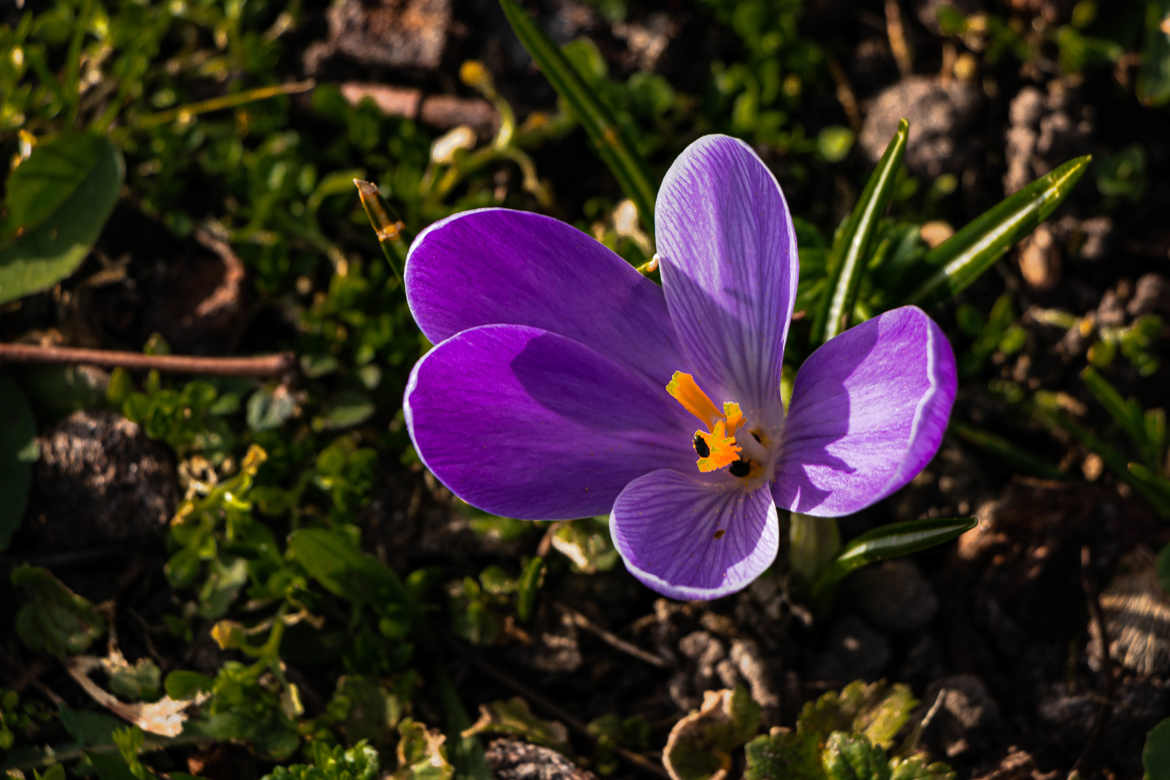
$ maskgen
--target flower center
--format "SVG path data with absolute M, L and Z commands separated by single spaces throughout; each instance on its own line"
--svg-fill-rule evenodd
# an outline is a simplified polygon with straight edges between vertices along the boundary
M 746 436 L 740 431 L 747 426 L 738 402 L 724 402 L 722 412 L 699 387 L 691 374 L 676 371 L 665 389 L 685 409 L 701 421 L 707 428 L 695 431 L 692 443 L 698 458 L 696 465 L 700 472 L 712 472 L 726 467 L 733 476 L 744 478 L 759 472 L 767 454 L 759 433 L 753 430 L 746 431 Z

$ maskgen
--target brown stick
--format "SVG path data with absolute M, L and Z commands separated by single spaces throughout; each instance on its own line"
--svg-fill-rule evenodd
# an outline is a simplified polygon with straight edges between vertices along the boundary
M 60 364 L 78 363 L 131 369 L 226 376 L 279 376 L 292 370 L 296 363 L 295 355 L 290 352 L 248 357 L 210 357 L 175 355 L 152 355 L 122 351 L 46 346 L 12 343 L 0 343 L 0 363 L 9 362 Z

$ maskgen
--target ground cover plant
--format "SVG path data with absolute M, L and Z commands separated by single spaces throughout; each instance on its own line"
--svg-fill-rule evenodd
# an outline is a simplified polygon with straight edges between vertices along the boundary
M 6 162 L 0 246 L 0 767 L 11 777 L 564 777 L 933 778 L 1170 777 L 1170 467 L 1165 409 L 1169 311 L 1170 4 L 1163 0 L 1109 6 L 1090 0 L 627 2 L 620 0 L 338 0 L 328 3 L 107 0 L 28 1 L 0 11 L 0 141 Z

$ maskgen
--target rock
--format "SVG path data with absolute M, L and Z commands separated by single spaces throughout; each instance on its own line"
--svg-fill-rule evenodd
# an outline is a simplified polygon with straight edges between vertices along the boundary
M 916 175 L 933 178 L 945 173 L 958 173 L 977 157 L 978 152 L 971 142 L 970 129 L 977 115 L 981 100 L 978 90 L 969 83 L 957 80 L 942 81 L 935 78 L 911 76 L 886 89 L 877 96 L 864 120 L 859 141 L 873 162 L 878 161 L 903 116 L 909 120 L 910 132 L 904 158 L 907 168 Z
M 341 55 L 367 66 L 432 69 L 440 65 L 450 32 L 452 13 L 450 0 L 381 0 L 377 3 L 358 0 L 342 0 L 332 4 L 325 14 L 328 30 L 328 39 L 309 46 L 304 55 L 305 70 L 311 75 L 318 73 L 326 60 L 336 55 Z
M 1170 671 L 1170 598 L 1160 584 L 1153 551 L 1140 545 L 1122 559 L 1121 570 L 1100 594 L 1110 658 L 1130 670 L 1142 675 L 1163 675 Z M 1092 667 L 1099 669 L 1102 663 L 1100 629 L 1095 621 L 1090 621 L 1089 661 Z
M 133 541 L 163 536 L 179 499 L 176 471 L 169 449 L 145 436 L 138 425 L 114 413 L 78 411 L 39 437 L 40 457 L 35 466 L 33 488 L 23 533 L 34 546 L 55 550 L 76 550 L 104 543 Z
M 930 733 L 940 741 L 943 752 L 950 758 L 960 756 L 972 749 L 982 750 L 991 732 L 1001 724 L 1000 709 L 979 677 L 962 673 L 937 680 L 928 687 L 923 699 L 923 705 L 929 709 L 941 696 L 940 707 L 930 725 Z
M 1009 126 L 1005 135 L 1007 171 L 1003 181 L 1005 193 L 1010 194 L 1069 159 L 1087 152 L 1090 139 L 1094 129 L 1094 120 L 1091 110 L 1081 102 L 1078 90 L 1059 80 L 1054 80 L 1048 83 L 1046 93 L 1034 86 L 1026 86 L 1013 98 L 1009 111 Z
M 1018 262 L 1022 278 L 1031 288 L 1038 291 L 1049 290 L 1057 285 L 1061 276 L 1061 250 L 1050 226 L 1046 224 L 1042 224 L 1023 240 L 1018 255 Z
M 914 631 L 920 629 L 932 620 L 938 610 L 938 599 L 931 586 L 922 576 L 917 566 L 907 559 L 895 559 L 865 568 L 850 577 L 846 584 L 851 603 L 865 619 L 882 629 L 897 631 Z
M 1165 276 L 1155 273 L 1147 273 L 1138 279 L 1132 299 L 1127 304 L 1126 311 L 1130 316 L 1135 318 L 1149 314 L 1156 313 L 1165 317 L 1170 316 L 1170 281 Z
M 485 752 L 485 757 L 497 780 L 596 780 L 596 775 L 575 765 L 567 758 L 555 750 L 509 738 L 500 738 L 492 741 Z

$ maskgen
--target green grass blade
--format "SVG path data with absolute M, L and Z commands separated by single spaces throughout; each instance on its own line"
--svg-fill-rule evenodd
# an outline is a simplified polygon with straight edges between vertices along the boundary
M 1019 447 L 1009 439 L 989 431 L 962 423 L 951 419 L 949 430 L 970 443 L 1001 459 L 1013 467 L 1036 476 L 1053 480 L 1066 480 L 1068 476 L 1054 464 Z
M 814 346 L 829 340 L 848 327 L 859 287 L 873 243 L 878 221 L 884 213 L 893 194 L 896 177 L 905 148 L 908 134 L 908 121 L 903 119 L 874 170 L 844 228 L 836 238 L 832 251 L 836 261 L 830 273 L 830 294 L 824 297 L 813 326 Z
M 1011 246 L 1028 234 L 1063 202 L 1087 169 L 1092 156 L 1086 155 L 1068 161 L 1001 202 L 965 226 L 950 238 L 928 253 L 925 259 L 926 264 L 939 269 L 908 297 L 908 303 L 921 304 L 948 294 L 953 295 L 964 289 L 995 263 Z
M 1090 392 L 1128 436 L 1147 462 L 1157 464 L 1159 454 L 1151 452 L 1150 443 L 1146 436 L 1145 416 L 1135 402 L 1125 400 L 1109 381 L 1092 367 L 1088 366 L 1081 372 L 1081 378 Z
M 888 524 L 873 529 L 855 538 L 845 545 L 834 561 L 819 576 L 813 588 L 814 599 L 850 573 L 868 564 L 908 555 L 952 540 L 976 525 L 975 518 L 967 517 L 932 518 Z
M 511 27 L 553 87 L 572 109 L 592 141 L 599 155 L 618 181 L 623 190 L 636 206 L 644 228 L 652 237 L 655 193 L 644 163 L 631 140 L 609 110 L 590 89 L 584 79 L 555 43 L 551 41 L 514 0 L 500 0 L 500 5 Z

